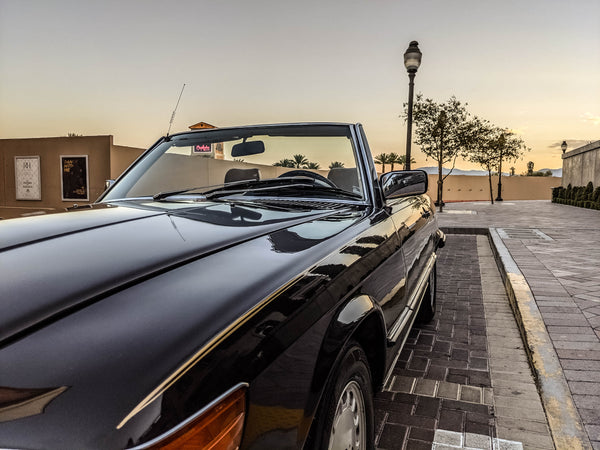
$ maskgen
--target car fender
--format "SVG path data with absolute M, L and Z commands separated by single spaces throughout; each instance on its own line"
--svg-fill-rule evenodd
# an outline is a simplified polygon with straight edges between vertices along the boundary
M 363 347 L 368 356 L 375 390 L 380 386 L 385 370 L 385 353 L 386 349 L 385 332 L 385 324 L 383 314 L 379 305 L 369 296 L 362 294 L 353 297 L 345 302 L 337 311 L 331 321 L 328 329 L 325 334 L 318 357 L 312 382 L 312 392 L 317 393 L 314 405 L 308 405 L 307 410 L 315 411 L 326 385 L 331 377 L 338 362 L 341 357 L 340 352 L 348 340 L 352 338 L 358 341 Z

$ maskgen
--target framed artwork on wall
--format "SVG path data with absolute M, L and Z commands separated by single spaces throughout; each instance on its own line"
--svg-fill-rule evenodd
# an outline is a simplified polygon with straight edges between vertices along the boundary
M 40 156 L 15 156 L 15 186 L 16 200 L 41 200 L 41 179 Z
M 61 189 L 63 201 L 77 200 L 84 201 L 89 201 L 89 196 L 88 155 L 60 155 L 61 167 Z

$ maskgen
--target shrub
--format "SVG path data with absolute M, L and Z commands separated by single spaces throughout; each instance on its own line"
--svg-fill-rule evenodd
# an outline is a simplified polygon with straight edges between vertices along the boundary
M 590 180 L 586 186 L 584 192 L 585 199 L 591 201 L 593 200 L 593 195 L 594 187 L 593 189 L 593 184 Z
M 566 189 L 561 186 L 552 188 L 552 202 L 562 204 L 591 209 L 600 210 L 600 186 L 594 189 L 592 181 L 585 186 L 573 186 L 569 184 Z

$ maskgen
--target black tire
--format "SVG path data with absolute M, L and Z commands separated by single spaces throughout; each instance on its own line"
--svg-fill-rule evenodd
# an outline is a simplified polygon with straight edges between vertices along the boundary
M 435 263 L 429 275 L 428 286 L 422 300 L 419 312 L 417 318 L 418 321 L 422 323 L 428 323 L 434 318 L 436 310 L 436 292 L 437 282 L 436 265 Z
M 328 383 L 321 406 L 317 415 L 317 431 L 314 441 L 314 449 L 348 449 L 369 450 L 374 449 L 374 423 L 373 390 L 370 370 L 366 354 L 360 345 L 354 341 L 350 341 L 344 348 L 342 357 L 332 378 Z M 353 424 L 358 420 L 358 425 Z

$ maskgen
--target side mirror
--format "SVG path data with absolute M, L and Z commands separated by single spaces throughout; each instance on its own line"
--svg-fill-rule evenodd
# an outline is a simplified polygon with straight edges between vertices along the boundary
M 386 199 L 392 199 L 405 197 L 414 195 L 418 195 L 426 193 L 428 188 L 428 177 L 426 172 L 421 170 L 414 170 L 410 171 L 394 171 L 383 174 L 380 178 L 380 184 L 383 194 Z

